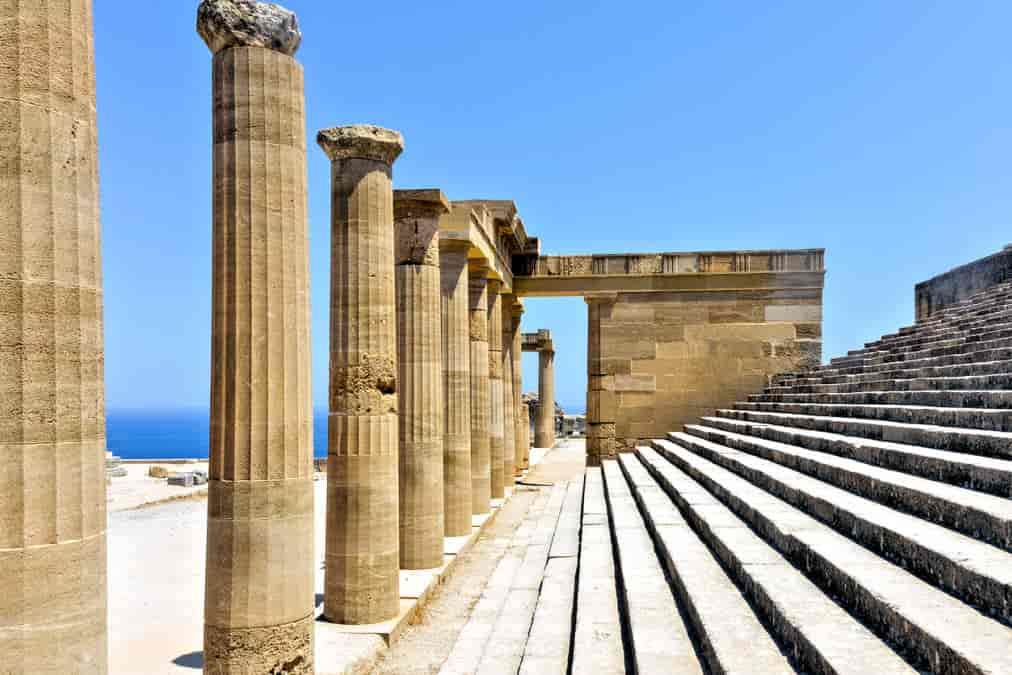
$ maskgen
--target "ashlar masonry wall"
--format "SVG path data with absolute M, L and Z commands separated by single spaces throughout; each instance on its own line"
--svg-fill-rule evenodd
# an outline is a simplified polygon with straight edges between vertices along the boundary
M 822 287 L 688 292 L 614 293 L 588 295 L 588 460 L 594 462 L 649 439 L 664 435 L 762 389 L 773 374 L 815 366 L 820 362 L 822 349 Z

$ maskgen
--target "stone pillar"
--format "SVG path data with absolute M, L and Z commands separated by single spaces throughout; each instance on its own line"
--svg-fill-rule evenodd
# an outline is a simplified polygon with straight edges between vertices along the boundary
M 398 417 L 392 165 L 404 147 L 400 133 L 366 124 L 322 130 L 317 141 L 331 160 L 332 204 L 329 419 L 325 589 L 324 614 L 331 621 L 348 624 L 376 623 L 395 617 L 399 610 Z
M 608 373 L 601 347 L 601 321 L 609 319 L 615 299 L 614 295 L 602 295 L 585 297 L 588 307 L 588 376 L 586 442 L 588 466 L 599 466 L 602 459 L 615 458 L 617 451 L 616 441 L 614 375 Z
M 471 385 L 469 317 L 469 291 L 467 272 L 469 241 L 440 236 L 440 255 L 443 334 L 442 347 L 442 359 L 444 394 L 444 434 L 443 438 L 444 518 L 446 536 L 462 536 L 470 533 L 472 524 L 471 471 Z
M 488 303 L 488 290 L 487 267 L 480 262 L 472 262 L 469 268 L 469 328 L 470 350 L 470 404 L 471 478 L 472 514 L 486 514 L 490 511 L 491 489 L 490 436 L 489 337 L 487 309 Z
M 294 14 L 270 4 L 264 14 L 253 14 L 251 6 L 207 0 L 198 9 L 198 31 L 213 53 L 213 289 L 210 452 L 205 588 L 204 666 L 207 673 L 271 672 L 288 664 L 289 672 L 313 673 L 314 569 L 314 511 L 308 227 L 306 196 L 306 150 L 302 67 L 292 58 L 301 38 Z
M 449 211 L 449 203 L 440 190 L 398 190 L 394 192 L 397 331 L 397 357 L 399 392 L 399 502 L 400 568 L 405 569 L 425 569 L 439 567 L 443 561 L 444 516 L 443 417 L 444 413 L 440 282 L 439 217 Z
M 505 497 L 504 422 L 502 355 L 502 297 L 500 293 L 502 285 L 498 280 L 488 279 L 488 310 L 487 314 L 489 343 L 488 371 L 489 387 L 489 432 L 491 495 L 493 499 Z
M 512 487 L 515 482 L 517 464 L 516 459 L 515 423 L 516 414 L 514 406 L 513 381 L 513 333 L 512 308 L 514 301 L 514 296 L 509 294 L 501 295 L 502 361 L 501 371 L 503 395 L 503 441 L 504 487 Z
M 107 669 L 107 626 L 105 444 L 103 317 L 92 7 L 91 0 L 68 2 L 0 2 L 0 111 L 0 335 L 0 665 L 0 671 L 16 673 L 105 673 Z
M 523 443 L 525 447 L 525 452 L 526 462 L 529 468 L 530 463 L 529 459 L 531 443 L 531 436 L 530 432 L 531 428 L 530 417 L 531 413 L 529 404 L 525 402 L 522 405 L 523 427 Z
M 554 385 L 554 351 L 550 347 L 539 350 L 539 406 L 535 432 L 535 446 L 541 448 L 551 448 L 555 441 L 555 408 Z
M 511 315 L 512 323 L 512 358 L 514 429 L 515 463 L 516 475 L 521 475 L 523 471 L 529 468 L 529 456 L 528 447 L 525 443 L 525 434 L 524 429 L 526 422 L 522 401 L 522 344 L 521 319 L 524 309 L 522 304 L 518 301 L 513 304 Z

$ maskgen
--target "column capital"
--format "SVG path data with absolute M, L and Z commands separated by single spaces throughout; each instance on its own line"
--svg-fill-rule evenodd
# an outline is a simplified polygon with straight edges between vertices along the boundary
M 198 33 L 213 54 L 232 47 L 257 47 L 269 49 L 292 57 L 301 45 L 302 36 L 295 13 L 277 4 L 252 0 L 203 0 L 198 9 L 196 27 Z
M 323 129 L 318 132 L 317 141 L 332 162 L 347 159 L 364 159 L 377 161 L 392 165 L 404 149 L 404 141 L 402 135 L 396 131 L 372 125 L 349 125 Z
M 584 297 L 585 302 L 589 304 L 596 302 L 609 303 L 614 303 L 617 299 L 618 292 L 595 292 L 585 294 Z
M 450 202 L 442 191 L 438 189 L 398 189 L 393 191 L 394 199 L 395 218 L 427 217 L 436 218 L 450 211 Z

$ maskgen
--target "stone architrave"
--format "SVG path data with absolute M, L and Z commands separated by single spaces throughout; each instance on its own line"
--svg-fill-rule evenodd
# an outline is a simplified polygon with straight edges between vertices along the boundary
M 292 56 L 300 43 L 295 15 L 273 4 L 206 0 L 198 10 L 197 30 L 213 53 L 213 289 L 210 457 L 205 592 L 204 667 L 207 673 L 287 672 L 312 674 L 314 658 L 314 510 L 308 222 L 306 195 L 306 154 L 303 70 Z
M 3 121 L 0 130 L 0 387 L 0 672 L 105 674 L 107 667 L 107 594 L 103 316 L 92 6 L 91 0 L 68 2 L 0 2 L 0 106 Z
M 513 388 L 514 381 L 513 372 L 513 330 L 512 307 L 515 299 L 513 295 L 506 294 L 502 296 L 501 317 L 502 339 L 502 349 L 503 429 L 503 457 L 504 471 L 503 478 L 505 487 L 512 487 L 515 482 L 517 465 L 516 460 L 515 420 L 516 416 Z
M 513 304 L 511 313 L 512 327 L 511 337 L 512 351 L 513 395 L 515 462 L 515 471 L 518 476 L 525 470 L 529 468 L 529 454 L 524 439 L 524 431 L 525 419 L 522 407 L 522 344 L 521 319 L 524 309 L 522 304 L 518 301 Z
M 446 536 L 460 536 L 470 534 L 472 525 L 471 411 L 470 407 L 471 385 L 469 318 L 468 253 L 470 246 L 468 240 L 454 239 L 440 235 L 440 256 L 442 323 L 443 329 L 442 352 L 444 407 L 443 466 L 444 486 L 444 519 Z
M 501 499 L 505 497 L 504 425 L 503 383 L 502 330 L 502 296 L 500 292 L 503 283 L 494 279 L 488 279 L 488 310 L 487 314 L 488 330 L 489 429 L 489 442 L 491 495 L 493 499 Z
M 439 218 L 449 211 L 449 203 L 440 190 L 396 190 L 394 194 L 398 380 L 399 386 L 399 504 L 400 568 L 413 570 L 439 567 L 443 562 L 444 512 L 443 421 L 444 411 L 442 358 L 443 350 L 440 275 Z
M 348 624 L 376 623 L 395 617 L 399 610 L 398 456 L 398 416 L 392 165 L 404 147 L 400 133 L 366 124 L 320 130 L 317 141 L 331 160 L 332 200 L 329 421 L 324 615 L 333 622 Z
M 488 295 L 487 266 L 473 260 L 469 266 L 469 329 L 470 351 L 470 404 L 471 484 L 472 514 L 479 515 L 489 513 L 491 508 L 490 411 Z
M 535 432 L 535 446 L 541 448 L 551 448 L 555 441 L 555 408 L 554 385 L 554 352 L 550 345 L 539 351 L 539 406 Z

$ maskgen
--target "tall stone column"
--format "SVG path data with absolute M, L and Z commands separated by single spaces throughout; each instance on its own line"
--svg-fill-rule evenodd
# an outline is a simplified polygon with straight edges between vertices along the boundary
M 503 454 L 504 474 L 504 486 L 512 487 L 515 482 L 517 464 L 516 459 L 515 423 L 516 414 L 514 406 L 513 381 L 513 360 L 512 351 L 513 347 L 512 312 L 514 296 L 509 294 L 504 294 L 501 301 L 502 353 L 502 364 L 503 414 L 504 426 L 503 437 L 504 449 Z
M 513 404 L 514 418 L 515 469 L 518 476 L 529 467 L 529 452 L 524 440 L 524 428 L 526 421 L 523 415 L 522 402 L 522 345 L 521 318 L 524 310 L 523 305 L 517 301 L 513 303 L 511 315 L 512 323 L 511 339 L 512 343 Z
M 488 311 L 487 315 L 489 342 L 488 373 L 489 385 L 489 432 L 491 495 L 493 499 L 504 497 L 505 480 L 504 439 L 504 395 L 502 365 L 502 297 L 500 293 L 502 285 L 498 280 L 488 279 Z
M 107 626 L 105 442 L 103 317 L 92 7 L 91 0 L 68 2 L 0 2 L 0 187 L 0 587 L 0 671 L 16 673 L 105 673 L 107 669 Z
M 476 515 L 489 513 L 491 504 L 490 415 L 489 353 L 488 290 L 487 267 L 480 262 L 472 262 L 469 267 L 469 328 L 470 350 L 470 399 L 471 479 L 472 513 Z
M 471 407 L 471 384 L 469 316 L 468 253 L 469 241 L 439 236 L 440 254 L 442 323 L 443 328 L 442 359 L 444 394 L 443 477 L 444 495 L 444 519 L 446 536 L 461 536 L 471 533 L 472 520 Z
M 554 352 L 550 347 L 539 351 L 539 409 L 536 424 L 535 446 L 541 448 L 551 448 L 555 441 L 555 407 L 554 384 Z
M 308 229 L 306 194 L 306 150 L 302 67 L 292 58 L 301 40 L 295 15 L 275 5 L 261 5 L 261 14 L 244 4 L 207 0 L 199 7 L 197 29 L 213 53 L 213 289 L 210 455 L 205 586 L 204 664 L 206 673 L 269 672 L 287 666 L 288 672 L 313 673 L 314 569 L 314 513 Z
M 392 165 L 403 149 L 403 139 L 398 132 L 367 125 L 355 125 L 322 130 L 317 141 L 331 160 L 332 202 L 329 431 L 324 615 L 331 621 L 349 624 L 375 623 L 394 617 L 399 611 L 398 457 L 398 416 Z
M 399 504 L 400 568 L 405 569 L 425 569 L 439 567 L 443 561 L 444 513 L 443 419 L 444 413 L 442 354 L 443 350 L 440 283 L 439 218 L 449 211 L 449 203 L 440 190 L 398 190 L 394 192 L 397 331 L 397 359 L 399 392 Z
M 588 466 L 600 466 L 601 460 L 614 457 L 617 451 L 616 444 L 614 375 L 608 374 L 603 357 L 601 345 L 601 321 L 609 319 L 615 299 L 615 295 L 604 294 L 585 297 L 588 307 L 588 348 L 587 353 L 588 363 L 587 372 L 588 376 L 586 442 Z

